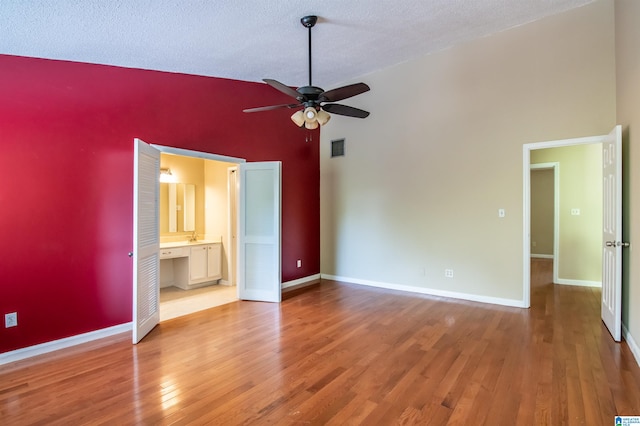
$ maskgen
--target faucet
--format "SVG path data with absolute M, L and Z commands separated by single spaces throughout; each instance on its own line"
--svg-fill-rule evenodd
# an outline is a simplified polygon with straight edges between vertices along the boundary
M 188 240 L 190 242 L 196 242 L 198 237 L 198 235 L 196 231 L 193 231 L 191 235 Z

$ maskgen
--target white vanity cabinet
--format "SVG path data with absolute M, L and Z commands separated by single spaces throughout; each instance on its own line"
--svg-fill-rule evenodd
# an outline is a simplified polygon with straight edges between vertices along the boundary
M 189 270 L 189 284 L 199 283 L 207 279 L 208 259 L 208 246 L 202 245 L 198 246 L 190 247 Z
M 209 281 L 221 279 L 221 244 L 209 244 L 207 245 L 199 245 L 190 248 L 189 285 Z
M 185 290 L 200 287 L 211 283 L 222 278 L 222 252 L 221 243 L 192 244 L 192 243 L 187 246 L 178 247 L 174 247 L 170 249 L 161 249 L 160 254 L 160 258 L 168 261 L 172 261 L 173 271 L 173 281 L 174 285 Z
M 208 246 L 207 255 L 207 280 L 217 280 L 222 278 L 222 244 L 212 244 Z

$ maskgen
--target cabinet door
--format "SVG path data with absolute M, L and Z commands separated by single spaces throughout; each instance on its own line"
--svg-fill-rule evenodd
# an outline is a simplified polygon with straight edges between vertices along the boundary
M 215 280 L 221 278 L 221 244 L 213 244 L 208 247 L 208 279 Z
M 200 282 L 207 279 L 207 273 L 208 253 L 207 246 L 198 246 L 196 247 L 192 247 L 190 252 L 189 269 L 190 279 L 190 283 Z

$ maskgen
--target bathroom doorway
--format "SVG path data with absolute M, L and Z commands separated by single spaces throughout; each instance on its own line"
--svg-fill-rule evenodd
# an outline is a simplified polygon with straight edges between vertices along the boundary
M 160 321 L 164 321 L 238 300 L 235 269 L 237 250 L 235 244 L 237 217 L 237 185 L 234 174 L 230 170 L 236 170 L 237 162 L 198 157 L 191 155 L 162 152 L 160 161 L 161 175 L 165 183 L 161 183 L 160 198 L 160 244 L 184 244 L 188 251 L 194 244 L 205 243 L 219 243 L 221 247 L 221 275 L 220 279 L 185 289 L 175 284 L 174 274 L 179 273 L 178 262 L 187 262 L 187 258 L 166 259 L 160 260 Z M 170 192 L 163 187 L 172 183 L 183 185 L 192 185 L 194 189 L 193 205 L 187 206 L 187 198 L 178 197 L 179 201 L 173 203 L 173 214 L 167 212 L 170 203 L 165 200 Z M 181 219 L 189 209 L 194 209 L 195 225 L 189 228 Z M 178 221 L 177 225 L 168 225 L 169 220 Z

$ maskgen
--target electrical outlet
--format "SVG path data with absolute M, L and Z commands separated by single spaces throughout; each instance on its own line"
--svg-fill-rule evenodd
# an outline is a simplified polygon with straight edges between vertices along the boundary
M 571 210 L 571 215 L 577 216 L 581 214 L 580 209 L 578 208 L 574 208 L 572 209 Z
M 537 246 L 537 242 L 536 241 L 532 241 L 532 247 L 536 247 Z
M 299 269 L 302 265 L 301 259 L 298 259 L 297 262 L 297 266 Z
M 453 270 L 451 269 L 445 269 L 445 277 L 449 278 L 453 278 L 454 274 L 453 275 Z
M 17 322 L 17 314 L 18 313 L 15 312 L 11 313 L 5 314 L 5 328 L 14 327 L 18 325 Z

